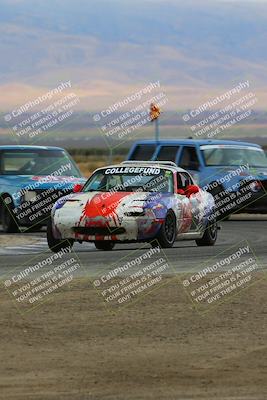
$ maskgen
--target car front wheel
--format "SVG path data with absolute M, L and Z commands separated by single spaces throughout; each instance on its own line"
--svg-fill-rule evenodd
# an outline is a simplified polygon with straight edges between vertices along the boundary
M 173 211 L 169 210 L 161 227 L 158 236 L 155 238 L 158 239 L 152 242 L 154 246 L 157 240 L 159 244 L 162 248 L 171 248 L 173 245 L 175 241 L 177 233 L 176 224 L 176 219 Z
M 47 224 L 47 240 L 48 246 L 51 251 L 55 253 L 57 253 L 63 250 L 67 249 L 71 250 L 72 247 L 74 242 L 72 239 L 66 239 L 62 240 L 60 239 L 56 239 L 53 234 L 51 217 L 49 220 Z

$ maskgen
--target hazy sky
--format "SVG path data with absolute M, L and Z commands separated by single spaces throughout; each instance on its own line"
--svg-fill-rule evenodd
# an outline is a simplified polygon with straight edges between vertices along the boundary
M 259 98 L 259 104 L 267 106 L 267 9 L 267 0 L 135 0 L 134 4 L 127 0 L 0 0 L 0 92 L 5 94 L 0 97 L 0 110 L 12 107 L 42 94 L 46 87 L 55 87 L 60 79 L 67 78 L 80 89 L 79 96 L 92 102 L 85 105 L 89 108 L 105 105 L 138 89 L 147 82 L 160 80 L 162 85 L 168 92 L 170 103 L 182 108 L 202 101 L 206 95 L 213 96 L 243 80 L 249 79 Z M 87 85 L 79 86 L 81 82 L 87 82 Z

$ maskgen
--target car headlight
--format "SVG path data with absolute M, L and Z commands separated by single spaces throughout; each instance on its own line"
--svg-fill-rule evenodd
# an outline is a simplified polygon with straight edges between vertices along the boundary
M 29 201 L 32 202 L 36 201 L 37 196 L 37 192 L 33 191 L 26 191 L 24 194 L 24 201 L 27 202 Z
M 262 186 L 261 182 L 259 181 L 255 181 L 257 180 L 253 181 L 250 184 L 250 188 L 252 192 L 257 192 L 261 191 L 263 187 Z
M 145 214 L 144 205 L 144 201 L 139 199 L 136 199 L 128 203 L 123 204 L 124 208 L 124 215 L 129 217 L 133 217 L 144 216 Z

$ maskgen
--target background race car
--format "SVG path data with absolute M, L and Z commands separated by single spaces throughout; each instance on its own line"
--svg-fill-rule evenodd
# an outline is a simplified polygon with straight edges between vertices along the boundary
M 14 233 L 19 231 L 21 226 L 37 229 L 46 224 L 53 205 L 60 197 L 72 192 L 75 184 L 85 182 L 78 168 L 68 153 L 63 149 L 56 147 L 26 146 L 0 146 L 0 213 L 2 228 L 6 233 Z
M 214 196 L 217 207 L 217 219 L 219 220 L 233 213 L 243 212 L 254 213 L 267 213 L 267 161 L 266 156 L 261 146 L 253 143 L 229 140 L 191 139 L 169 139 L 167 140 L 142 140 L 134 143 L 127 157 L 130 160 L 167 160 L 175 162 L 176 165 L 189 171 L 198 185 L 208 191 Z

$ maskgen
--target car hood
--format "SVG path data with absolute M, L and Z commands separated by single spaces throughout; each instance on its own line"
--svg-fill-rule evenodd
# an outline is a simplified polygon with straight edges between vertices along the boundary
M 37 189 L 45 190 L 58 185 L 62 188 L 68 187 L 69 186 L 73 186 L 78 183 L 83 184 L 86 182 L 86 178 L 80 178 L 65 176 L 59 176 L 51 177 L 53 176 L 45 177 L 47 176 L 23 175 L 17 175 L 13 176 L 7 176 L 8 181 L 10 185 L 16 187 L 20 189 L 25 189 L 29 188 L 31 190 Z
M 229 167 L 210 167 L 205 170 L 205 175 L 201 179 L 201 187 L 206 188 L 206 185 L 210 184 L 210 182 L 215 181 L 220 181 L 220 179 L 223 179 L 223 182 L 237 182 L 250 177 L 251 180 L 267 181 L 267 168 L 244 168 L 242 171 L 241 167 Z M 225 179 L 228 174 L 229 178 L 228 181 Z
M 207 167 L 205 170 L 205 174 L 209 177 L 203 180 L 210 180 L 210 179 L 213 175 L 215 179 L 218 176 L 223 176 L 225 175 L 236 171 L 236 172 L 240 171 L 238 174 L 242 180 L 245 177 L 251 176 L 256 179 L 267 179 L 267 168 L 265 167 L 250 167 L 241 169 L 241 167 L 237 166 L 232 166 L 234 167 L 228 166 L 218 166 L 214 167 Z
M 94 217 L 100 214 L 103 216 L 111 214 L 116 211 L 117 207 L 123 208 L 124 212 L 131 211 L 140 211 L 146 208 L 164 208 L 170 203 L 170 199 L 174 196 L 172 193 L 165 193 L 137 192 L 116 192 L 112 193 L 108 192 L 81 192 L 68 195 L 62 198 L 55 204 L 54 208 L 59 209 L 63 207 L 70 208 L 74 207 L 82 210 L 84 216 L 89 217 Z

